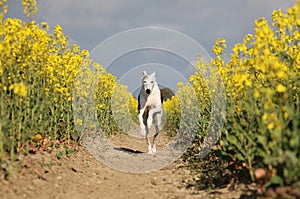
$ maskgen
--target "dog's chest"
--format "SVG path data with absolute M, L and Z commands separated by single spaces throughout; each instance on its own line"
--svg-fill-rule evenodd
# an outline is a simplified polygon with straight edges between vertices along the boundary
M 160 100 L 158 96 L 154 95 L 150 95 L 150 97 L 149 95 L 146 102 L 146 106 L 149 107 L 153 108 L 154 107 L 160 104 Z

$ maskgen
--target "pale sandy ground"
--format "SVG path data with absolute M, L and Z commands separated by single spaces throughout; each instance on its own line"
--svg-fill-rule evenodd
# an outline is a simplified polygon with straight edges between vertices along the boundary
M 115 170 L 100 162 L 83 147 L 79 147 L 79 151 L 69 157 L 64 156 L 58 160 L 56 156 L 57 151 L 47 152 L 42 152 L 22 158 L 18 171 L 9 181 L 4 180 L 0 181 L 0 199 L 38 198 L 60 199 L 102 198 L 106 199 L 115 198 L 152 198 L 218 198 L 239 198 L 244 188 L 238 186 L 237 190 L 230 190 L 227 188 L 210 191 L 198 191 L 192 188 L 186 189 L 187 183 L 192 181 L 192 176 L 187 168 L 180 159 L 169 165 L 159 170 L 146 173 L 136 173 L 136 174 Z M 111 137 L 111 142 L 118 146 L 139 151 L 146 152 L 145 140 L 122 135 L 117 137 Z M 167 136 L 161 135 L 159 143 L 167 142 L 169 138 Z M 164 147 L 160 143 L 157 148 Z

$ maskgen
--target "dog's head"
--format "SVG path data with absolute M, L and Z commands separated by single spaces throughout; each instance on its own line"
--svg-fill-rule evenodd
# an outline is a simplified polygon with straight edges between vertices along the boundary
M 157 83 L 156 82 L 155 72 L 151 73 L 153 74 L 148 75 L 146 71 L 143 72 L 142 82 L 144 90 L 148 96 L 151 93 L 154 87 Z

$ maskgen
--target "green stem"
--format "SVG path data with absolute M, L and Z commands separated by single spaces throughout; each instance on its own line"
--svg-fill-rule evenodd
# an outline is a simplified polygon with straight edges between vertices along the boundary
M 248 166 L 250 177 L 251 177 L 251 181 L 254 182 L 255 180 L 254 174 L 252 166 L 252 161 L 250 157 L 246 158 L 248 159 Z
M 0 121 L 0 158 L 4 156 L 5 154 L 3 140 L 4 135 L 3 137 L 2 127 L 2 123 Z

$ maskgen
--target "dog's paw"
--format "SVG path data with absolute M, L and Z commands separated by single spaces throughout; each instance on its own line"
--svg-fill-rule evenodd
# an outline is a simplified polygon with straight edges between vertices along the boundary
M 156 154 L 156 148 L 152 148 L 151 152 L 152 150 L 152 154 Z
M 149 150 L 147 154 L 152 154 L 156 154 L 152 152 L 154 151 L 150 150 Z
M 156 154 L 156 150 L 149 150 L 147 154 L 151 154 L 152 155 Z

